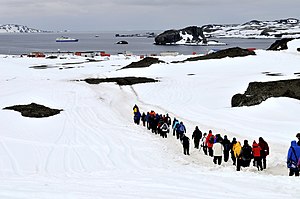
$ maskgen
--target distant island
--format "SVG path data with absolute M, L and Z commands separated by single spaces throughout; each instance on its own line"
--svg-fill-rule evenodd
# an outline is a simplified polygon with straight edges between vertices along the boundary
M 50 33 L 54 31 L 48 31 L 36 29 L 27 27 L 28 26 L 13 24 L 4 24 L 6 25 L 1 25 L 0 28 L 0 33 Z

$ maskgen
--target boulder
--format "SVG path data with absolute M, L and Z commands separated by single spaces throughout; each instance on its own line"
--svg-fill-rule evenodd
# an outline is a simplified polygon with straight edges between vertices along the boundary
M 283 80 L 267 82 L 253 82 L 249 83 L 248 87 L 244 94 L 235 94 L 232 98 L 231 103 L 232 107 L 250 106 L 257 105 L 261 103 L 267 99 L 271 97 L 287 97 L 300 100 L 300 79 L 293 79 L 291 80 Z

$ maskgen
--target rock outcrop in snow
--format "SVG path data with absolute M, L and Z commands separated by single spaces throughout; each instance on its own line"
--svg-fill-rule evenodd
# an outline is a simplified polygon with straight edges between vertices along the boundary
M 300 100 L 300 79 L 293 79 L 291 80 L 285 80 L 266 82 L 251 82 L 248 87 L 244 94 L 237 94 L 232 97 L 231 103 L 232 107 L 250 106 L 257 105 L 261 103 L 269 98 L 274 97 L 287 97 L 296 99 Z

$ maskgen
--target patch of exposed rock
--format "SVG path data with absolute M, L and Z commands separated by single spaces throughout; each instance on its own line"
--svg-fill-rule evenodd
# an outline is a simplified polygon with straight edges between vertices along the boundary
M 272 44 L 271 45 L 267 50 L 272 50 L 277 51 L 284 50 L 288 49 L 287 43 L 292 40 L 294 39 L 292 38 L 282 38 L 284 39 L 277 40 Z
M 60 113 L 60 112 L 64 110 L 60 109 L 54 109 L 41 105 L 34 103 L 30 103 L 32 104 L 24 105 L 16 105 L 8 107 L 3 108 L 3 110 L 12 110 L 20 112 L 22 116 L 27 117 L 36 118 L 40 118 L 53 116 Z
M 141 77 L 116 77 L 114 78 L 90 78 L 83 80 L 89 84 L 93 84 L 108 83 L 114 82 L 121 86 L 127 85 L 131 85 L 143 83 L 152 83 L 157 82 L 159 81 L 151 78 Z
M 139 68 L 148 67 L 152 65 L 152 64 L 165 63 L 165 62 L 158 59 L 158 58 L 151 57 L 147 57 L 137 62 L 133 62 L 130 64 L 120 69 L 120 70 L 122 69 L 135 68 Z
M 231 103 L 232 107 L 250 106 L 257 105 L 261 103 L 271 97 L 287 97 L 296 99 L 300 100 L 300 79 L 293 79 L 291 80 L 285 80 L 266 82 L 253 82 L 249 83 L 248 87 L 244 94 L 235 94 L 232 98 Z
M 191 57 L 183 61 L 175 62 L 171 62 L 174 63 L 182 63 L 188 61 L 197 61 L 202 60 L 217 59 L 221 59 L 227 57 L 232 57 L 230 58 L 237 57 L 243 57 L 251 55 L 256 55 L 255 52 L 247 49 L 243 49 L 238 47 L 233 47 L 235 48 L 230 48 L 222 50 L 208 54 L 203 56 Z

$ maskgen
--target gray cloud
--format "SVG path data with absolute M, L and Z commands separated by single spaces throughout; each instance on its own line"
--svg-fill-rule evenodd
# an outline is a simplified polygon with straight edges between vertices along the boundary
M 111 0 L 107 1 L 101 0 L 53 0 L 49 1 L 41 0 L 0 0 L 0 24 L 13 23 L 28 25 L 38 28 L 49 29 L 60 29 L 62 28 L 74 30 L 87 30 L 132 29 L 155 29 L 178 28 L 184 27 L 188 25 L 201 25 L 209 23 L 242 23 L 254 19 L 267 20 L 271 20 L 290 17 L 300 18 L 298 9 L 300 5 L 300 1 L 288 0 L 283 1 L 281 0 L 254 0 L 250 1 L 236 0 L 150 0 Z

